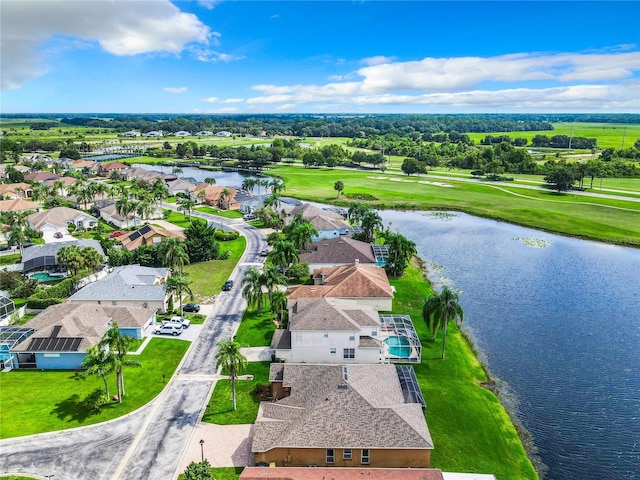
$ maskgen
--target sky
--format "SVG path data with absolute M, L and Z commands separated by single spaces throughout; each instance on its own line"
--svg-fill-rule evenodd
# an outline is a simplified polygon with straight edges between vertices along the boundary
M 496 1 L 325 1 L 13 0 L 0 0 L 0 113 L 180 113 L 185 114 L 338 113 L 640 113 L 640 1 Z

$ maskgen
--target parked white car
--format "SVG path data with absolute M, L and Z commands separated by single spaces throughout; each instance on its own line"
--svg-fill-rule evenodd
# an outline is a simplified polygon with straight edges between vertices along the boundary
M 158 334 L 164 334 L 176 336 L 181 335 L 183 330 L 181 326 L 173 324 L 161 324 L 160 326 L 154 329 L 153 333 Z
M 190 320 L 180 316 L 173 316 L 168 320 L 164 320 L 162 323 L 163 325 L 168 324 L 180 326 L 182 328 L 188 328 L 190 325 Z

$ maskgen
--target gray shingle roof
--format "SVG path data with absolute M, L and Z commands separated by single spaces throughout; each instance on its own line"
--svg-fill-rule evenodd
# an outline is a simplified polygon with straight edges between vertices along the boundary
M 406 403 L 394 365 L 350 365 L 346 367 L 336 365 L 281 364 L 283 378 L 282 385 L 290 388 L 290 395 L 276 402 L 262 402 L 254 428 L 252 452 L 263 452 L 276 448 L 312 448 L 433 449 L 433 444 L 420 403 Z M 271 371 L 270 375 L 276 376 L 277 372 Z
M 84 222 L 88 219 L 97 222 L 96 218 L 82 211 L 67 207 L 56 207 L 49 210 L 45 210 L 28 216 L 27 218 L 30 224 L 37 229 L 46 224 L 54 225 L 62 228 L 67 226 L 68 222 L 75 220 L 80 220 Z
M 300 262 L 312 264 L 345 264 L 357 262 L 375 264 L 376 260 L 370 244 L 349 238 L 345 237 L 340 237 L 313 243 L 310 245 L 308 253 L 304 253 L 300 255 Z
M 292 308 L 292 313 L 289 323 L 289 330 L 360 330 L 360 326 L 376 326 L 380 324 L 377 312 L 372 307 L 360 306 L 353 300 L 337 298 L 324 298 L 302 298 L 296 301 Z
M 276 329 L 273 335 L 271 343 L 271 349 L 291 349 L 291 334 L 289 330 L 283 329 Z
M 123 301 L 130 300 L 164 300 L 166 293 L 166 286 L 164 282 L 169 271 L 165 268 L 154 268 L 137 265 L 126 265 L 128 266 L 117 267 L 111 273 L 101 280 L 86 286 L 70 297 L 68 301 L 101 300 L 119 300 Z

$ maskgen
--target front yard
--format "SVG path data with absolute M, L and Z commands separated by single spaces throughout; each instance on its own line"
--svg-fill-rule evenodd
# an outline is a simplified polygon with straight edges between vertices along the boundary
M 124 372 L 126 395 L 121 404 L 114 402 L 107 404 L 98 411 L 91 411 L 86 404 L 86 399 L 97 389 L 105 389 L 101 377 L 93 376 L 83 379 L 73 371 L 14 370 L 10 372 L 0 373 L 0 426 L 1 424 L 0 439 L 66 429 L 98 423 L 118 417 L 135 410 L 149 402 L 161 392 L 190 345 L 190 342 L 161 338 L 152 338 L 141 355 L 134 357 L 142 363 L 142 368 L 126 367 Z M 110 394 L 115 395 L 115 372 L 108 376 Z

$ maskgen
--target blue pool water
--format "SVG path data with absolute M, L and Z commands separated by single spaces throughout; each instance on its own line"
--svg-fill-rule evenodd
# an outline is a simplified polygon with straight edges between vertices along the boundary
M 60 280 L 64 279 L 66 277 L 63 275 L 51 275 L 47 272 L 35 272 L 37 273 L 30 274 L 29 277 L 37 280 L 41 282 L 57 281 Z
M 389 354 L 401 358 L 406 358 L 410 357 L 411 353 L 411 349 L 409 341 L 407 338 L 396 336 L 391 336 L 383 340 L 388 346 Z

